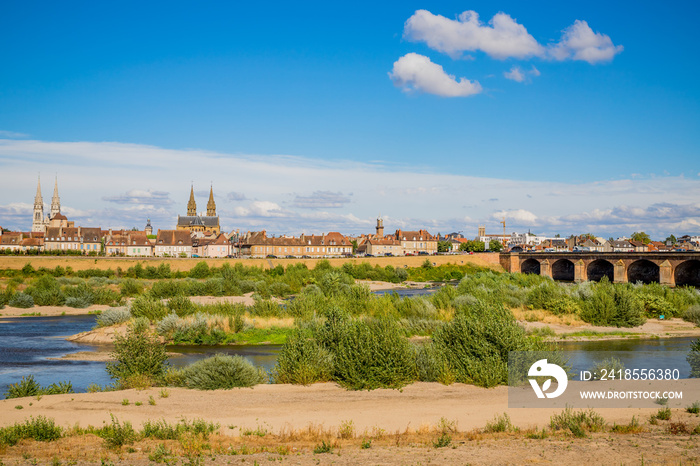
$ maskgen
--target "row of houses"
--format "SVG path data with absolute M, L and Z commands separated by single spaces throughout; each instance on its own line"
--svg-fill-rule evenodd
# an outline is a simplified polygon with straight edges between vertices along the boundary
M 529 244 L 522 244 L 510 245 L 510 250 L 554 252 L 576 251 L 581 252 L 667 252 L 700 251 L 700 242 L 687 241 L 670 244 L 658 241 L 653 241 L 646 243 L 625 238 L 619 238 L 615 240 L 599 238 L 592 238 L 589 236 L 573 236 L 567 239 L 559 238 L 547 239 L 535 245 Z
M 189 231 L 175 230 L 158 230 L 157 235 L 149 238 L 149 231 L 114 230 L 103 230 L 99 228 L 77 227 L 48 227 L 45 232 L 0 232 L 0 247 L 4 252 L 21 253 L 61 252 L 92 255 L 104 254 L 108 256 L 149 257 L 232 257 L 234 247 L 226 234 L 203 234 L 193 235 Z

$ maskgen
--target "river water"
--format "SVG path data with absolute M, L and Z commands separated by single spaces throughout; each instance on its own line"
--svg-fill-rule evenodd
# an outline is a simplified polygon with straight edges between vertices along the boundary
M 70 381 L 76 392 L 84 392 L 91 383 L 106 385 L 112 382 L 105 370 L 105 362 L 75 361 L 57 359 L 69 353 L 94 350 L 95 346 L 70 342 L 65 340 L 67 336 L 92 329 L 95 324 L 95 315 L 81 316 L 4 318 L 0 321 L 0 398 L 4 397 L 9 385 L 18 382 L 24 376 L 32 375 L 43 386 L 62 381 Z M 685 357 L 694 338 L 670 338 L 666 339 L 640 339 L 564 342 L 560 344 L 560 349 L 565 351 L 574 370 L 586 370 L 599 361 L 599 351 L 614 351 L 616 356 L 629 368 L 648 367 L 651 360 L 655 367 L 687 367 Z M 167 351 L 181 354 L 170 359 L 170 364 L 175 367 L 181 367 L 218 353 L 242 356 L 254 364 L 269 370 L 273 368 L 280 349 L 279 345 L 261 346 L 189 346 L 169 347 Z M 687 371 L 680 376 L 687 377 Z

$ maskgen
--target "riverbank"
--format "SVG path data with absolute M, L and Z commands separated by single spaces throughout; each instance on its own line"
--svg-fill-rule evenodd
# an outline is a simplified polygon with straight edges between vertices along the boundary
M 622 339 L 634 338 L 638 339 L 661 338 L 700 337 L 700 327 L 679 318 L 661 320 L 655 319 L 648 319 L 643 325 L 629 328 L 621 327 L 596 326 L 583 323 L 579 325 L 567 325 L 548 322 L 531 322 L 519 320 L 519 324 L 527 331 L 539 334 L 550 341 L 575 341 L 584 340 L 588 341 Z
M 612 460 L 645 464 L 692 463 L 700 459 L 700 446 L 690 434 L 674 435 L 669 433 L 667 420 L 655 426 L 646 422 L 658 408 L 621 408 L 596 410 L 609 425 L 627 425 L 634 415 L 641 427 L 628 435 L 611 432 L 593 433 L 581 440 L 560 433 L 539 438 L 528 435 L 549 426 L 552 415 L 559 414 L 562 409 L 508 409 L 507 386 L 488 389 L 460 384 L 446 386 L 435 383 L 415 383 L 398 390 L 348 391 L 332 383 L 320 383 L 309 386 L 261 385 L 252 388 L 210 391 L 197 391 L 177 388 L 80 394 L 57 395 L 0 401 L 0 426 L 8 426 L 41 415 L 55 420 L 58 425 L 66 428 L 100 426 L 111 423 L 112 415 L 122 423 L 129 421 L 138 431 L 147 420 L 175 424 L 182 419 L 202 419 L 219 425 L 218 435 L 212 436 L 200 452 L 206 464 L 226 464 L 232 451 L 237 452 L 236 464 L 270 464 L 274 462 L 301 464 L 325 463 L 344 464 L 449 464 L 471 462 L 482 464 L 508 464 L 528 462 L 608 463 Z M 130 464 L 146 464 L 148 454 L 164 441 L 141 441 L 128 450 L 106 450 L 103 440 L 92 434 L 48 443 L 23 442 L 0 453 L 0 459 L 26 461 L 28 457 L 47 463 L 54 457 L 86 463 L 120 459 Z M 506 413 L 519 432 L 483 433 L 487 424 Z M 683 407 L 693 401 L 688 398 L 682 406 L 671 403 L 674 422 L 683 422 L 691 431 L 699 422 L 698 417 L 684 412 Z M 333 454 L 314 454 L 313 449 L 323 441 L 333 446 Z M 175 441 L 165 441 L 173 452 L 182 452 L 188 445 Z M 449 436 L 448 448 L 436 448 L 441 431 Z

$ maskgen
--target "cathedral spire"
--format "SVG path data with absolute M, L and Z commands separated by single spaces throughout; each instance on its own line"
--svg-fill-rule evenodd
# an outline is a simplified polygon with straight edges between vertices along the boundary
M 189 201 L 187 205 L 187 215 L 190 216 L 195 216 L 197 215 L 196 210 L 196 204 L 194 196 L 193 188 L 193 184 L 191 187 L 191 192 Z
M 207 205 L 207 216 L 211 217 L 215 217 L 216 215 L 216 205 L 214 200 L 213 191 L 213 186 L 211 186 L 210 189 L 210 194 L 209 199 Z
M 41 205 L 43 209 L 43 198 L 41 192 L 40 177 L 39 175 L 38 181 L 37 190 L 35 198 L 35 206 L 37 205 Z
M 60 199 L 58 194 L 57 177 L 56 177 L 55 181 L 55 185 L 52 199 L 50 215 L 50 218 L 52 218 L 56 215 L 60 214 Z
M 44 213 L 44 209 L 43 198 L 41 194 L 40 176 L 38 179 L 37 192 L 35 198 L 33 210 L 32 232 L 45 232 Z

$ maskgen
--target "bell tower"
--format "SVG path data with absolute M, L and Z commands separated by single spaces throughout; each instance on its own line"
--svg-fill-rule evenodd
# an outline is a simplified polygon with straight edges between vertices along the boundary
M 384 231 L 383 220 L 380 215 L 377 219 L 376 231 L 376 235 L 379 239 L 384 237 Z
M 209 199 L 207 205 L 207 213 L 206 215 L 210 217 L 215 217 L 216 215 L 216 206 L 213 195 L 213 186 L 211 186 L 210 189 L 210 194 Z
M 187 216 L 195 216 L 197 215 L 196 210 L 196 204 L 194 196 L 193 188 L 193 184 L 191 187 L 191 191 L 190 198 L 187 205 Z

